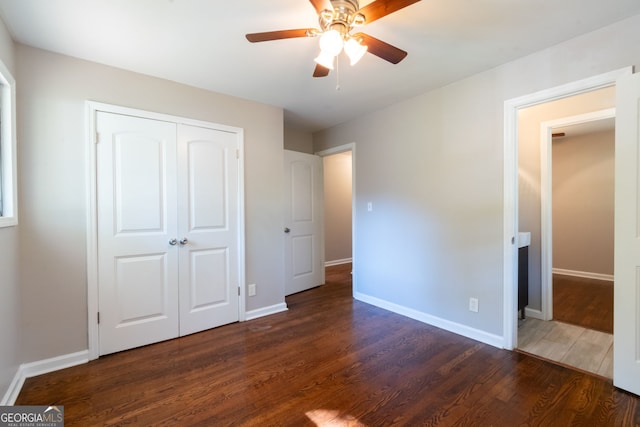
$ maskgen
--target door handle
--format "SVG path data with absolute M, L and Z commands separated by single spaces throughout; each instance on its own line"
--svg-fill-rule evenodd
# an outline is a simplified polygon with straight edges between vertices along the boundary
M 290 233 L 291 230 L 287 227 L 285 227 L 284 230 L 285 233 Z
M 179 241 L 180 245 L 186 245 L 188 243 L 188 239 L 185 237 L 183 238 Z
M 177 239 L 173 238 L 174 239 L 170 239 L 168 243 L 172 246 L 174 246 L 178 243 Z

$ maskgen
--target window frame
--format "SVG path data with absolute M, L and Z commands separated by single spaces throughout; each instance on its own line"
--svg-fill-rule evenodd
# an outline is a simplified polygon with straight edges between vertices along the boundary
M 5 227 L 14 226 L 18 224 L 17 182 L 17 154 L 16 123 L 15 80 L 3 62 L 0 59 L 0 181 L 0 196 L 2 203 L 0 221 L 0 228 Z

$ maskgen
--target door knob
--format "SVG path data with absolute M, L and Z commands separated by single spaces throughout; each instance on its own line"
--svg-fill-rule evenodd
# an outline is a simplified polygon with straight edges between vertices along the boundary
M 178 243 L 177 239 L 174 238 L 169 240 L 169 244 L 172 246 L 174 246 Z
M 183 238 L 179 241 L 180 245 L 184 245 L 188 243 L 188 239 L 185 237 Z
M 290 233 L 291 230 L 287 227 L 285 227 L 284 232 L 286 233 Z

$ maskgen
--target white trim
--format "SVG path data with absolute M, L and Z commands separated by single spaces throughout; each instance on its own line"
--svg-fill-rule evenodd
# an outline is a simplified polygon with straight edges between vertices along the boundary
M 96 122 L 97 112 L 99 111 L 188 125 L 213 129 L 236 134 L 238 139 L 239 181 L 238 210 L 238 237 L 239 241 L 238 254 L 239 258 L 238 267 L 238 286 L 240 290 L 238 313 L 239 322 L 246 320 L 245 246 L 244 179 L 244 130 L 241 128 L 165 114 L 91 101 L 85 101 L 86 116 L 87 166 L 86 165 L 87 181 L 87 275 L 88 334 L 88 354 L 89 360 L 97 359 L 99 355 L 99 328 L 97 322 L 97 315 L 99 306 L 98 285 L 98 265 L 97 213 Z
M 553 181 L 552 172 L 552 137 L 553 129 L 559 127 L 577 125 L 610 118 L 615 118 L 615 107 L 543 122 L 540 125 L 540 175 L 541 191 L 540 195 L 541 203 L 541 309 L 544 321 L 553 319 L 553 265 L 553 235 L 552 214 L 553 198 L 552 185 Z
M 86 233 L 87 267 L 87 299 L 88 321 L 88 343 L 89 361 L 99 358 L 99 327 L 97 321 L 97 315 L 99 307 L 98 282 L 97 219 L 97 172 L 96 167 L 97 159 L 95 139 L 97 134 L 96 127 L 96 115 L 98 106 L 88 101 L 85 106 L 86 139 L 88 146 L 86 153 L 86 160 L 87 204 L 86 209 L 87 215 L 86 219 L 87 227 Z
M 241 323 L 246 320 L 246 296 L 247 292 L 246 275 L 246 250 L 245 241 L 246 237 L 245 232 L 245 186 L 244 177 L 245 173 L 244 168 L 245 159 L 244 148 L 244 130 L 241 128 L 233 128 L 238 138 L 238 185 L 240 194 L 238 196 L 238 210 L 237 214 L 239 223 L 238 236 L 238 286 L 240 290 L 239 301 L 239 315 L 238 319 Z
M 344 259 L 334 260 L 330 261 L 326 261 L 324 265 L 327 267 L 346 264 L 352 262 L 352 258 L 346 258 Z
M 614 282 L 614 275 L 608 274 L 589 272 L 571 270 L 556 268 L 552 268 L 552 274 L 562 275 L 583 278 Z
M 471 327 L 434 316 L 403 306 L 361 293 L 354 293 L 354 298 L 358 300 L 375 306 L 413 319 L 439 328 L 495 347 L 502 348 L 503 342 L 503 338 L 498 335 L 488 333 Z
M 2 92 L 1 99 L 2 105 L 0 111 L 2 124 L 0 137 L 2 141 L 0 157 L 2 164 L 0 168 L 1 177 L 0 181 L 3 204 L 3 216 L 0 217 L 0 228 L 14 226 L 18 224 L 17 168 L 16 105 L 16 85 L 15 80 L 3 62 L 0 60 L 0 89 Z
M 245 320 L 247 321 L 274 314 L 289 310 L 285 302 L 249 311 L 246 312 Z
M 19 394 L 26 379 L 51 372 L 86 363 L 89 361 L 89 351 L 85 350 L 78 352 L 59 356 L 39 361 L 21 364 L 11 383 L 9 388 L 0 402 L 0 405 L 13 405 Z
M 517 295 L 515 288 L 517 281 L 517 247 L 514 243 L 518 230 L 518 111 L 523 108 L 614 85 L 617 79 L 621 76 L 633 73 L 633 66 L 624 68 L 520 97 L 504 101 L 504 131 L 503 152 L 504 156 L 503 175 L 504 195 L 503 216 L 503 294 L 504 298 L 503 309 L 503 330 L 504 348 L 513 349 L 517 344 Z
M 528 318 L 533 318 L 541 320 L 544 320 L 542 311 L 534 309 L 528 308 L 530 307 L 525 307 L 525 317 Z
M 356 245 L 357 247 L 356 232 L 356 214 L 357 210 L 356 197 L 356 142 L 350 143 L 324 150 L 319 151 L 314 154 L 323 157 L 344 152 L 351 151 L 352 159 L 352 255 L 351 262 L 353 263 L 352 270 L 352 291 L 355 296 L 357 288 L 356 259 L 355 253 L 357 255 Z

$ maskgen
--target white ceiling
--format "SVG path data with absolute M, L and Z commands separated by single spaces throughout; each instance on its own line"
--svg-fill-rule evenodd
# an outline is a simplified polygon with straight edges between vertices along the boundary
M 343 59 L 340 64 L 338 91 L 336 71 L 324 78 L 313 78 L 314 58 L 318 54 L 317 38 L 301 38 L 250 44 L 243 35 L 247 33 L 318 26 L 315 11 L 308 0 L 0 0 L 0 15 L 17 42 L 218 92 L 283 107 L 286 125 L 299 130 L 316 131 L 496 66 L 639 13 L 639 0 L 423 0 L 364 27 L 362 31 L 407 51 L 409 56 L 396 66 L 369 54 L 353 68 Z M 361 7 L 372 1 L 361 0 Z

